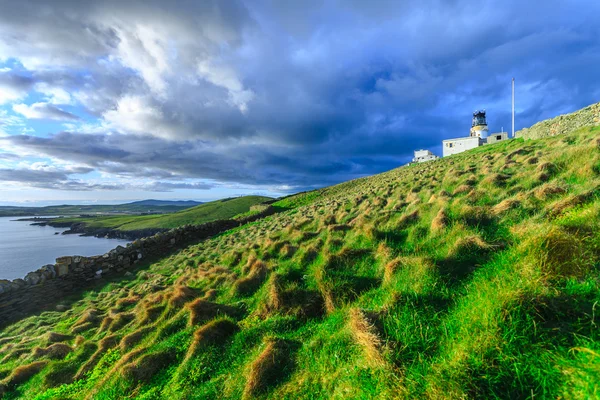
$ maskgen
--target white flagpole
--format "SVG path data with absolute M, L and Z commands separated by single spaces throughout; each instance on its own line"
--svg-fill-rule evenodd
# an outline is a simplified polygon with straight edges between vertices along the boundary
M 515 136 L 515 80 L 513 77 L 512 82 L 512 138 L 516 137 Z

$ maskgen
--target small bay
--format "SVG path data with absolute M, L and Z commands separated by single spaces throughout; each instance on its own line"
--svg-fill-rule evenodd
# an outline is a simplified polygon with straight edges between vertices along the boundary
M 22 278 L 29 272 L 34 271 L 47 264 L 54 264 L 56 257 L 76 255 L 87 256 L 103 254 L 119 245 L 125 246 L 128 241 L 124 240 L 89 237 L 84 237 L 76 235 L 61 235 L 67 228 L 55 228 L 48 226 L 32 226 L 33 221 L 15 221 L 26 217 L 0 217 L 0 279 L 11 279 Z

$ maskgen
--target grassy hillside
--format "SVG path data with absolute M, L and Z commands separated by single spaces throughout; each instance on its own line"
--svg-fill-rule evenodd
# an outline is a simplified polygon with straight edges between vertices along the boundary
M 66 215 L 93 214 L 100 213 L 146 213 L 150 212 L 157 213 L 165 213 L 179 211 L 196 205 L 201 203 L 192 204 L 196 202 L 175 202 L 151 200 L 149 201 L 143 201 L 124 204 L 110 205 L 65 205 L 38 207 L 26 207 L 0 206 L 0 217 L 7 216 L 43 216 Z
M 268 197 L 260 196 L 242 196 L 244 197 L 224 199 L 206 203 L 174 213 L 158 215 L 116 216 L 110 216 L 86 218 L 68 218 L 61 219 L 61 222 L 81 222 L 92 228 L 108 228 L 126 231 L 138 230 L 154 228 L 174 228 L 188 224 L 198 225 L 211 221 L 222 219 L 228 219 L 240 214 L 248 212 L 251 206 L 273 199 Z
M 11 325 L 0 332 L 0 379 L 6 398 L 49 399 L 211 399 L 268 398 L 272 399 L 401 398 L 560 398 L 587 399 L 600 397 L 600 280 L 600 128 L 586 128 L 567 135 L 529 141 L 513 140 L 424 164 L 414 165 L 281 201 L 286 211 L 197 244 L 99 290 L 93 290 L 61 312 L 46 312 Z

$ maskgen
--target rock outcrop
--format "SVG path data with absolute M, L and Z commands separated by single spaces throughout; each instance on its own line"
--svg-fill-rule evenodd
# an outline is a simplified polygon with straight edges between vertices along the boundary
M 529 128 L 525 128 L 515 133 L 515 137 L 521 137 L 527 139 L 537 139 L 545 137 L 554 136 L 572 132 L 583 127 L 587 127 L 600 125 L 600 103 L 595 103 L 576 112 L 560 116 L 539 122 Z

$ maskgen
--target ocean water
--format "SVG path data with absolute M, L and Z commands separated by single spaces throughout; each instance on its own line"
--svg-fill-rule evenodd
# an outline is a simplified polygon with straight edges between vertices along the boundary
M 14 221 L 25 217 L 0 217 L 0 279 L 11 279 L 22 278 L 29 272 L 34 271 L 47 264 L 54 264 L 56 258 L 63 256 L 69 256 L 73 255 L 88 256 L 103 254 L 119 245 L 125 246 L 126 240 L 89 237 L 83 237 L 76 235 L 55 235 L 55 231 L 61 233 L 67 229 L 61 228 L 31 226 L 31 221 Z

